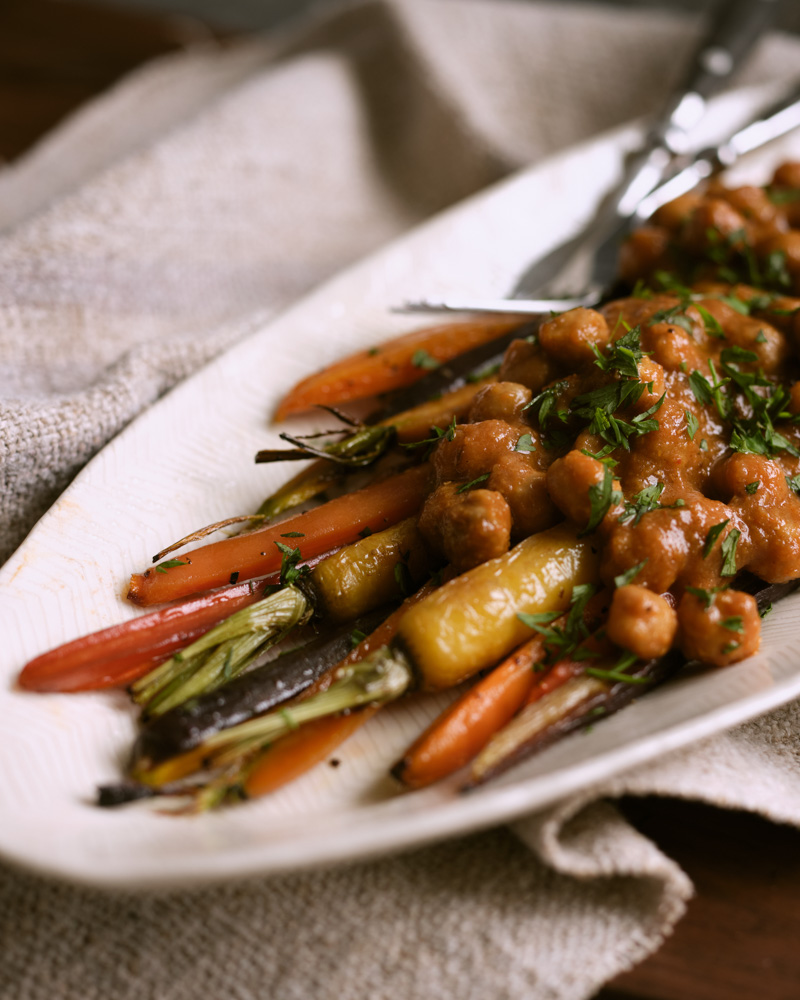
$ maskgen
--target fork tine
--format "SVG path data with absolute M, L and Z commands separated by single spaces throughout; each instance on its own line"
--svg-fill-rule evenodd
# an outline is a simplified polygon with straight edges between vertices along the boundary
M 407 301 L 391 308 L 392 313 L 438 313 L 467 312 L 515 314 L 526 315 L 559 312 L 597 302 L 597 295 L 584 295 L 579 297 L 546 299 L 509 299 L 505 298 L 489 299 L 478 298 L 474 299 L 457 297 L 438 300 L 430 299 Z

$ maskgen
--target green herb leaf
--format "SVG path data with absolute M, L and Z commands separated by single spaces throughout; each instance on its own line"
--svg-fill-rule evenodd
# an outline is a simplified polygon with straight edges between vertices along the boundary
M 357 629 L 351 631 L 349 638 L 351 649 L 355 649 L 366 637 L 367 634 Z
M 702 552 L 703 558 L 706 559 L 710 554 L 716 541 L 729 523 L 730 517 L 722 522 L 711 527 L 707 534 Z
M 521 435 L 516 444 L 514 450 L 521 453 L 530 453 L 536 450 L 530 433 L 526 433 Z
M 689 440 L 693 440 L 696 433 L 699 428 L 699 423 L 695 414 L 688 410 L 685 410 L 685 415 L 687 426 L 687 433 Z
M 746 484 L 745 489 L 746 493 L 750 495 L 754 494 L 758 489 L 761 482 L 757 480 Z
M 155 567 L 156 572 L 166 574 L 169 569 L 189 564 L 191 560 L 170 559 L 161 563 Z
M 280 583 L 283 587 L 295 584 L 303 577 L 307 575 L 310 571 L 308 566 L 297 566 L 302 558 L 299 547 L 293 549 L 289 546 L 277 541 L 274 543 L 282 554 L 282 558 L 280 570 Z
M 741 533 L 738 529 L 732 529 L 723 542 L 721 548 L 723 559 L 723 563 L 721 571 L 721 576 L 733 576 L 737 573 L 736 564 L 736 549 Z
M 420 348 L 413 353 L 411 360 L 412 365 L 423 370 L 433 370 L 440 367 L 440 362 L 433 357 L 424 349 Z
M 456 490 L 456 494 L 461 494 L 471 489 L 471 488 L 484 482 L 489 478 L 490 474 L 486 473 L 469 482 L 463 484 Z
M 725 619 L 721 622 L 722 627 L 727 630 L 739 633 L 744 633 L 744 627 L 743 618 L 740 616 L 732 616 Z
M 630 584 L 639 573 L 648 561 L 646 557 L 644 560 L 614 578 L 615 587 L 619 588 Z
M 589 487 L 588 492 L 590 503 L 590 517 L 586 527 L 580 534 L 581 537 L 592 533 L 599 525 L 613 503 L 617 502 L 621 499 L 621 495 L 613 489 L 613 476 L 608 466 L 604 466 L 603 477 L 602 481 Z

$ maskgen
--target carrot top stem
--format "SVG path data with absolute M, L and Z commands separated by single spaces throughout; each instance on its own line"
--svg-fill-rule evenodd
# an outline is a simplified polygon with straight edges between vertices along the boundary
M 359 426 L 338 440 L 317 444 L 313 442 L 321 435 L 305 436 L 293 436 L 285 432 L 280 434 L 281 439 L 295 446 L 294 449 L 266 449 L 258 452 L 255 459 L 256 463 L 262 463 L 292 459 L 315 457 L 326 459 L 339 465 L 351 468 L 360 468 L 371 464 L 384 454 L 394 442 L 395 432 L 393 425 L 376 425 L 374 426 Z M 341 435 L 341 431 L 332 431 L 331 434 Z
M 363 660 L 340 668 L 334 681 L 328 688 L 308 698 L 289 709 L 283 708 L 235 726 L 211 736 L 203 745 L 215 765 L 223 767 L 241 759 L 243 755 L 260 748 L 311 720 L 354 709 L 364 705 L 383 703 L 394 700 L 406 692 L 414 681 L 410 664 L 401 652 L 386 645 Z
M 293 586 L 286 586 L 254 604 L 237 612 L 132 685 L 133 698 L 150 716 L 159 715 L 202 693 L 213 690 L 239 674 L 262 652 L 281 639 L 293 628 L 309 619 L 313 611 L 312 603 L 304 592 Z

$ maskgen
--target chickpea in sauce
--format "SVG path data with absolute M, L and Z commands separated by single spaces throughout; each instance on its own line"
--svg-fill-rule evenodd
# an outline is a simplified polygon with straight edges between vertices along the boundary
M 621 254 L 621 276 L 631 293 L 594 309 L 576 308 L 542 322 L 537 336 L 511 343 L 497 382 L 486 386 L 475 399 L 467 422 L 440 443 L 433 460 L 438 484 L 423 510 L 419 527 L 431 545 L 462 571 L 502 552 L 517 540 L 568 518 L 601 548 L 602 581 L 612 593 L 605 635 L 617 648 L 644 659 L 663 655 L 676 643 L 687 657 L 722 667 L 752 655 L 759 647 L 760 621 L 755 599 L 736 585 L 744 570 L 771 584 L 800 578 L 800 366 L 800 163 L 784 163 L 765 187 L 726 188 L 716 181 L 659 209 L 651 223 L 631 235 Z

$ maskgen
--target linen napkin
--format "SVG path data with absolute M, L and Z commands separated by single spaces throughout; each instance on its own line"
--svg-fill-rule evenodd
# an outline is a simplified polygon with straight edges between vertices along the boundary
M 7 556 L 85 462 L 144 407 L 252 327 L 252 317 L 277 311 L 336 271 L 436 211 L 555 150 L 654 108 L 681 70 L 679 54 L 691 51 L 698 22 L 661 13 L 553 3 L 527 4 L 473 0 L 377 0 L 323 9 L 283 35 L 169 57 L 139 71 L 67 122 L 24 159 L 0 173 L 0 559 Z M 623 820 L 608 800 L 622 793 L 683 795 L 800 824 L 798 705 L 623 776 L 514 826 L 394 857 L 322 872 L 291 875 L 189 892 L 134 894 L 75 888 L 0 865 L 0 999 L 11 1000 L 242 998 L 429 998 L 559 1000 L 589 997 L 606 981 L 655 950 L 683 911 L 692 887 L 677 866 Z M 799 42 L 776 34 L 765 41 L 741 80 L 755 82 L 787 77 L 798 63 Z

